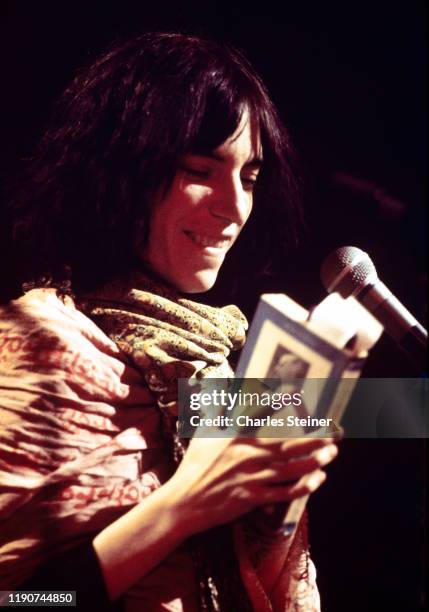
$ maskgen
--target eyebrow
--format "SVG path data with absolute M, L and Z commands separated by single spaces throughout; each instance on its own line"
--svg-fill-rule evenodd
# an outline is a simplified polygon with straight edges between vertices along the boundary
M 214 151 L 195 152 L 189 154 L 199 157 L 205 157 L 219 162 L 223 162 L 227 159 L 224 156 Z M 258 169 L 262 166 L 263 160 L 259 157 L 254 157 L 249 161 L 244 164 L 244 168 L 251 168 Z

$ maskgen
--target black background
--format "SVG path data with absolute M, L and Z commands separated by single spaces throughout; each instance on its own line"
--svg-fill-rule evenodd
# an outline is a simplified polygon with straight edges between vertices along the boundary
M 309 234 L 305 243 L 284 267 L 283 290 L 307 307 L 324 297 L 318 274 L 321 259 L 335 247 L 351 244 L 369 251 L 381 278 L 423 322 L 426 316 L 425 304 L 426 286 L 425 183 L 426 150 L 425 11 L 423 2 L 385 2 L 265 1 L 260 3 L 196 1 L 120 2 L 73 0 L 36 2 L 17 0 L 2 3 L 1 56 L 2 65 L 1 174 L 6 179 L 41 136 L 53 102 L 79 66 L 85 63 L 112 40 L 146 30 L 180 30 L 209 35 L 229 41 L 242 48 L 264 78 L 299 151 L 307 178 L 306 205 Z M 328 481 L 310 503 L 312 554 L 317 564 L 324 612 L 359 612 L 375 610 L 399 610 L 407 612 L 423 609 L 424 507 L 424 449 L 420 440 L 345 440 L 340 458 L 329 469 Z M 412 376 L 418 374 L 388 339 L 383 338 L 369 358 L 366 373 L 370 376 Z M 340 171 L 350 176 L 347 187 L 336 180 Z M 252 307 L 244 301 L 242 305 L 250 316 Z

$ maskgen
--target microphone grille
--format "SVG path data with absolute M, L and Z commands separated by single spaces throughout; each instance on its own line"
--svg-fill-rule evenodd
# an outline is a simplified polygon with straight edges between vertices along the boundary
M 341 247 L 329 255 L 324 261 L 321 268 L 321 279 L 324 286 L 329 293 L 337 291 L 345 298 L 358 293 L 367 285 L 377 280 L 377 275 L 375 267 L 368 255 L 363 251 L 356 247 Z

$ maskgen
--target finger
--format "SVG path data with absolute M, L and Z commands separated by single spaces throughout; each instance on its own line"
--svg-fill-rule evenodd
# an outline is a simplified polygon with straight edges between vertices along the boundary
M 256 437 L 246 438 L 238 438 L 238 443 L 246 445 L 261 451 L 266 454 L 267 457 L 271 457 L 273 451 L 278 451 L 287 450 L 289 447 L 292 448 L 301 444 L 315 443 L 313 438 L 289 438 L 285 439 L 284 437 L 280 438 L 262 438 Z M 315 440 L 317 448 L 317 440 L 323 440 L 323 438 L 319 438 Z M 323 446 L 323 443 L 319 444 Z
M 309 454 L 317 450 L 332 444 L 334 442 L 334 438 L 331 437 L 327 438 L 298 438 L 296 439 L 283 441 L 282 448 L 282 459 L 288 459 Z
M 328 437 L 311 437 L 271 438 L 241 438 L 242 443 L 261 448 L 272 450 L 276 448 L 280 448 L 284 451 L 290 452 L 292 454 L 302 454 L 310 452 L 315 449 L 333 442 L 334 438 L 331 432 Z
M 295 483 L 282 485 L 274 485 L 265 489 L 264 494 L 264 499 L 268 502 L 273 502 L 290 501 L 308 494 L 310 494 L 317 490 L 326 479 L 326 474 L 321 470 L 317 470 L 302 477 L 297 481 Z
M 261 468 L 271 466 L 274 460 L 283 463 L 289 460 L 309 455 L 315 450 L 328 446 L 333 442 L 333 438 L 295 438 L 286 440 L 283 438 L 261 438 L 259 439 L 237 439 L 236 445 L 246 445 L 246 450 L 240 449 L 240 455 L 245 456 L 250 460 L 257 460 Z
M 255 474 L 255 478 L 266 482 L 267 483 L 292 482 L 297 480 L 303 476 L 323 467 L 332 461 L 338 455 L 338 450 L 334 443 L 314 452 L 310 455 L 306 457 L 290 460 L 286 463 L 282 462 L 274 462 L 271 467 L 260 471 Z
M 301 477 L 329 464 L 338 454 L 338 448 L 333 444 L 331 444 L 315 451 L 308 456 L 296 459 L 291 459 L 285 464 L 280 462 L 276 464 L 277 466 L 273 480 L 282 481 L 293 481 L 298 479 Z

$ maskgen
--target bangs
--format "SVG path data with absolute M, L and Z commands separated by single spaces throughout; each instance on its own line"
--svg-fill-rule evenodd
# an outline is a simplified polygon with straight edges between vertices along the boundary
M 207 153 L 214 150 L 226 141 L 229 137 L 235 133 L 241 121 L 244 112 L 248 105 L 246 101 L 241 98 L 232 99 L 229 91 L 216 90 L 210 92 L 207 98 L 205 108 L 202 114 L 202 120 L 196 131 L 196 137 L 190 148 L 196 154 Z
M 189 130 L 186 144 L 188 152 L 205 153 L 212 151 L 222 144 L 235 133 L 240 124 L 244 112 L 248 110 L 257 127 L 260 127 L 262 116 L 261 110 L 267 106 L 263 90 L 259 89 L 257 79 L 251 79 L 242 65 L 238 65 L 233 57 L 229 55 L 223 63 L 218 64 L 218 58 L 212 56 L 201 58 L 198 66 L 193 74 L 192 86 L 192 106 L 187 108 Z

